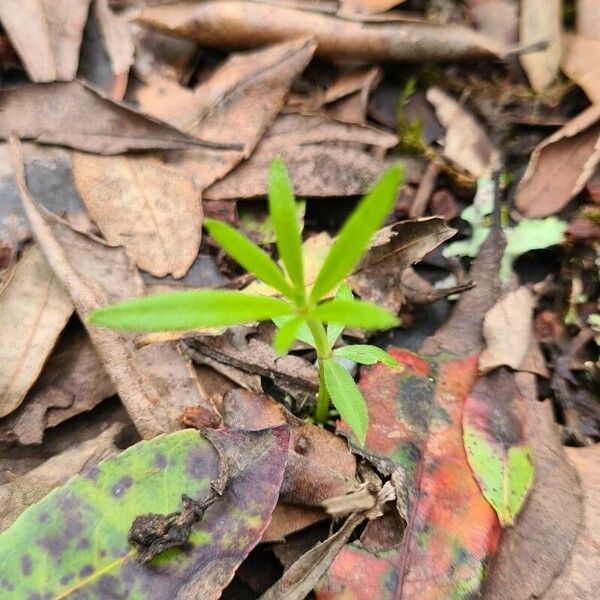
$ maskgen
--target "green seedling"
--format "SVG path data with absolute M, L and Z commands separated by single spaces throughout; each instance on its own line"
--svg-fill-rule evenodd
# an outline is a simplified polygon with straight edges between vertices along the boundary
M 101 308 L 87 316 L 91 324 L 128 331 L 166 331 L 225 326 L 272 319 L 278 328 L 272 343 L 279 354 L 285 354 L 297 338 L 316 349 L 319 372 L 319 389 L 314 412 L 314 421 L 324 424 L 328 418 L 330 400 L 362 444 L 365 440 L 368 422 L 368 415 L 364 399 L 354 380 L 337 359 L 347 359 L 363 364 L 382 362 L 391 366 L 399 366 L 393 358 L 377 347 L 366 344 L 333 348 L 345 326 L 369 330 L 386 329 L 399 324 L 395 316 L 376 305 L 355 299 L 344 280 L 357 266 L 372 237 L 392 208 L 402 174 L 398 166 L 389 169 L 362 200 L 341 229 L 310 289 L 305 284 L 301 239 L 297 216 L 297 206 L 287 172 L 280 159 L 275 159 L 270 168 L 268 184 L 269 209 L 282 268 L 263 250 L 233 228 L 220 221 L 206 219 L 204 225 L 212 237 L 237 263 L 280 294 L 280 298 L 254 295 L 239 291 L 202 290 L 171 293 L 130 300 Z

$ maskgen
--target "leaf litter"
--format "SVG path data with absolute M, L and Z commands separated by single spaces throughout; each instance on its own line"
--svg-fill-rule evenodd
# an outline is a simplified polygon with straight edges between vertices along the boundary
M 151 3 L 141 9 L 130 0 L 48 4 L 29 0 L 0 8 L 1 136 L 0 167 L 0 293 L 5 399 L 0 425 L 1 498 L 2 586 L 7 594 L 95 595 L 303 598 L 313 592 L 319 598 L 593 598 L 595 590 L 598 411 L 598 244 L 595 183 L 598 159 L 594 2 L 581 0 L 560 15 L 559 3 L 526 2 L 469 0 L 457 11 L 439 3 L 390 0 Z M 391 164 L 403 165 L 407 174 L 392 211 L 348 281 L 355 294 L 399 314 L 401 327 L 373 336 L 335 324 L 336 381 L 357 379 L 366 399 L 369 423 L 364 447 L 333 411 L 322 428 L 309 421 L 319 378 L 312 335 L 303 330 L 284 357 L 271 346 L 274 324 L 143 335 L 117 333 L 87 324 L 86 313 L 105 304 L 174 289 L 242 290 L 277 295 L 216 250 L 212 236 L 201 232 L 205 214 L 249 234 L 276 261 L 277 229 L 264 210 L 269 164 L 280 155 L 300 199 L 305 278 L 310 287 L 353 204 Z M 391 349 L 403 369 L 373 363 L 373 344 Z M 55 563 L 51 577 L 39 575 L 43 549 Z M 101 525 L 92 553 L 84 538 L 91 524 Z M 110 556 L 109 575 L 94 570 Z M 515 68 L 511 53 L 518 55 L 525 72 Z

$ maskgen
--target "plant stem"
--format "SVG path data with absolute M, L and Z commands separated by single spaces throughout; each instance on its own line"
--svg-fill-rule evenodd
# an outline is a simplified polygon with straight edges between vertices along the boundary
M 311 318 L 307 323 L 315 342 L 319 372 L 319 389 L 314 414 L 314 418 L 317 423 L 324 423 L 328 420 L 329 402 L 329 394 L 325 385 L 324 372 L 324 360 L 330 357 L 331 351 L 325 329 L 322 323 Z

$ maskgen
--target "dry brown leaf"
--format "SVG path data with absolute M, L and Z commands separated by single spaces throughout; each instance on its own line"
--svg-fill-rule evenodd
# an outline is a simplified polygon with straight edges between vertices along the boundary
M 319 506 L 324 500 L 354 491 L 357 486 L 355 479 L 356 460 L 345 441 L 324 429 L 308 423 L 294 416 L 281 405 L 268 396 L 239 389 L 229 392 L 225 395 L 223 403 L 223 417 L 226 427 L 253 430 L 287 424 L 291 427 L 290 447 L 288 451 L 288 459 L 281 491 L 281 499 L 292 504 L 308 506 Z
M 477 29 L 485 34 L 506 44 L 512 44 L 517 42 L 519 23 L 519 3 L 515 0 L 467 0 L 466 5 L 471 17 L 475 24 Z
M 197 381 L 190 361 L 182 356 L 175 344 L 166 344 L 137 349 L 132 337 L 105 329 L 89 326 L 87 331 L 113 381 L 123 403 L 141 435 L 148 438 L 179 427 L 179 417 L 186 407 L 207 403 L 206 399 L 201 397 Z M 16 176 L 34 236 L 39 243 L 56 275 L 70 295 L 82 320 L 91 311 L 108 302 L 110 296 L 122 294 L 127 286 L 120 287 L 111 277 L 111 266 L 108 260 L 90 262 L 89 255 L 102 250 L 102 244 L 75 232 L 48 215 L 42 215 L 25 186 L 18 142 L 13 141 Z M 68 237 L 79 236 L 82 243 L 98 247 L 88 253 L 70 252 L 71 245 L 56 234 L 57 226 Z M 105 247 L 113 257 L 122 250 Z M 107 286 L 111 293 L 107 293 L 103 286 Z
M 266 5 L 249 1 L 220 1 L 205 1 L 199 4 L 185 2 L 147 8 L 138 18 L 139 22 L 176 35 L 195 40 L 204 45 L 226 48 L 249 48 L 296 38 L 311 36 L 318 42 L 317 54 L 327 58 L 376 61 L 438 60 L 451 61 L 489 55 L 503 55 L 507 49 L 500 44 L 464 27 L 454 25 L 442 27 L 421 23 L 365 24 L 281 6 Z
M 450 160 L 476 177 L 490 177 L 492 170 L 498 166 L 499 153 L 482 126 L 467 109 L 454 99 L 438 88 L 432 87 L 427 92 L 427 100 L 434 106 L 437 117 L 446 130 L 443 146 L 444 155 Z
M 531 346 L 533 332 L 532 327 L 533 311 L 535 302 L 532 294 L 525 285 L 516 290 L 508 293 L 498 300 L 494 307 L 486 313 L 483 325 L 483 334 L 486 341 L 486 347 L 479 357 L 479 368 L 482 373 L 486 373 L 504 365 L 508 366 L 515 370 L 519 369 L 526 357 Z
M 540 51 L 521 53 L 520 60 L 522 65 L 534 90 L 541 94 L 553 82 L 558 73 L 561 55 L 562 11 L 561 0 L 522 0 L 521 5 L 520 36 L 520 44 L 524 47 L 542 42 L 548 43 L 548 47 Z
M 529 600 L 542 597 L 544 592 L 563 569 L 572 552 L 582 520 L 581 491 L 576 472 L 565 458 L 550 402 L 539 403 L 537 399 L 535 376 L 528 373 L 518 373 L 516 381 L 520 391 L 527 400 L 529 429 L 529 442 L 534 452 L 535 476 L 534 485 L 528 500 L 514 527 L 505 530 L 498 554 L 493 562 L 484 596 L 488 600 Z
M 83 201 L 106 240 L 112 245 L 122 245 L 138 267 L 158 277 L 172 274 L 176 279 L 184 276 L 196 258 L 201 243 L 202 210 L 200 198 L 190 178 L 153 156 L 140 155 L 103 157 L 80 153 L 74 153 L 72 158 L 74 179 Z
M 0 531 L 3 531 L 12 524 L 21 513 L 30 505 L 40 500 L 53 489 L 63 484 L 75 475 L 96 464 L 100 461 L 118 452 L 114 442 L 115 437 L 124 427 L 120 424 L 114 424 L 107 429 L 97 437 L 73 446 L 43 463 L 23 476 L 13 476 L 10 482 L 0 486 Z
M 394 146 L 397 142 L 397 136 L 373 128 L 336 121 L 326 117 L 295 114 L 285 114 L 279 116 L 265 135 L 250 158 L 240 165 L 226 177 L 206 190 L 205 198 L 214 200 L 255 198 L 265 196 L 268 169 L 274 155 L 280 155 L 288 170 L 296 195 L 306 197 L 343 196 L 364 194 L 383 171 L 382 163 L 360 147 L 369 146 L 386 149 Z
M 593 175 L 600 158 L 600 103 L 591 106 L 543 141 L 534 149 L 526 171 L 517 189 L 516 196 L 516 205 L 523 214 L 529 217 L 541 217 L 553 214 L 563 209 L 573 197 L 582 190 L 589 178 Z
M 115 393 L 114 387 L 89 339 L 83 330 L 78 329 L 64 334 L 45 366 L 40 376 L 19 408 L 0 423 L 0 441 L 9 441 L 16 439 L 20 445 L 42 444 L 45 429 L 53 427 L 78 414 L 92 409 L 103 400 Z
M 0 5 L 0 20 L 21 60 L 31 80 L 35 82 L 50 82 L 55 80 L 70 81 L 74 79 L 79 59 L 79 50 L 87 17 L 90 0 L 4 0 Z
M 328 516 L 321 508 L 305 507 L 279 502 L 274 510 L 271 521 L 268 528 L 265 532 L 262 539 L 262 543 L 283 542 L 287 536 L 302 530 L 320 521 L 327 520 Z
M 583 522 L 576 541 L 571 557 L 564 570 L 554 582 L 551 587 L 543 596 L 542 600 L 563 600 L 569 598 L 580 600 L 593 600 L 597 597 L 600 584 L 600 444 L 584 448 L 565 448 L 566 456 L 576 469 L 581 483 L 583 495 Z
M 563 38 L 564 51 L 561 63 L 561 67 L 564 73 L 580 87 L 584 90 L 589 99 L 593 102 L 600 102 L 600 67 L 597 56 L 600 56 L 600 39 L 586 38 L 578 35 L 566 34 Z
M 578 34 L 589 38 L 600 39 L 600 4 L 595 0 L 577 0 L 576 8 L 577 30 Z
M 66 83 L 51 83 L 4 88 L 0 105 L 3 117 L 0 123 L 0 139 L 6 140 L 11 135 L 45 144 L 61 145 L 99 154 L 116 154 L 132 150 L 164 148 L 186 148 L 202 146 L 213 149 L 223 149 L 223 144 L 204 141 L 184 133 L 168 125 L 104 97 L 79 81 Z
M 45 362 L 73 311 L 73 306 L 67 294 L 49 267 L 40 251 L 35 246 L 27 249 L 16 267 L 11 279 L 0 295 L 0 330 L 2 334 L 2 343 L 0 349 L 0 416 L 5 416 L 17 408 L 24 399 L 29 389 L 40 373 Z

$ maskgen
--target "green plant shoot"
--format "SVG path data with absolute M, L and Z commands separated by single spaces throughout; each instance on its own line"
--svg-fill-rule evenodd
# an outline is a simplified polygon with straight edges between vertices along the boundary
M 391 366 L 399 366 L 397 362 L 381 349 L 366 344 L 333 348 L 345 326 L 369 330 L 387 329 L 399 323 L 395 316 L 374 304 L 355 299 L 345 281 L 358 264 L 372 237 L 392 208 L 402 175 L 398 167 L 389 168 L 362 200 L 341 229 L 328 254 L 308 295 L 304 278 L 301 234 L 297 220 L 297 208 L 288 174 L 281 160 L 277 157 L 271 164 L 268 183 L 269 210 L 283 269 L 263 250 L 228 224 L 207 218 L 203 224 L 211 236 L 242 267 L 279 292 L 280 298 L 264 297 L 238 291 L 201 290 L 171 293 L 130 300 L 101 308 L 88 315 L 88 323 L 115 329 L 133 331 L 168 331 L 232 325 L 272 319 L 278 327 L 272 344 L 279 353 L 285 354 L 297 338 L 316 350 L 319 373 L 319 389 L 314 412 L 315 422 L 324 423 L 328 420 L 330 400 L 361 442 L 365 440 L 368 422 L 367 410 L 363 396 L 350 375 L 337 360 L 345 359 L 364 364 L 382 362 Z M 335 298 L 329 297 L 337 289 Z

